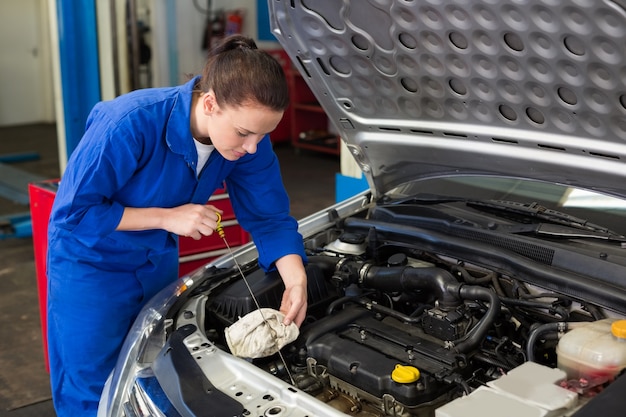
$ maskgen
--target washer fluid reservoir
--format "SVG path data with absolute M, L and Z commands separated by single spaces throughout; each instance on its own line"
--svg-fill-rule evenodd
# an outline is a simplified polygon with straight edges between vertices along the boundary
M 557 355 L 557 367 L 566 372 L 569 379 L 602 380 L 612 380 L 622 369 L 626 368 L 626 320 L 605 319 L 592 322 L 578 324 L 561 338 L 556 349 Z

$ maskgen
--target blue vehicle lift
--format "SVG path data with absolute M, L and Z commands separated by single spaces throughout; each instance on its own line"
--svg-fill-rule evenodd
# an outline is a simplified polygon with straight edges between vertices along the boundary
M 32 224 L 30 212 L 24 212 L 26 213 L 21 213 L 4 216 L 0 216 L 0 239 L 32 237 Z
M 8 165 L 8 163 L 18 162 L 39 159 L 39 154 L 32 152 L 27 153 L 21 153 L 0 155 L 0 196 L 4 197 L 19 204 L 29 206 L 28 184 L 42 181 L 44 178 L 27 172 Z M 0 216 L 0 239 L 26 237 L 32 236 L 32 228 L 30 212 Z

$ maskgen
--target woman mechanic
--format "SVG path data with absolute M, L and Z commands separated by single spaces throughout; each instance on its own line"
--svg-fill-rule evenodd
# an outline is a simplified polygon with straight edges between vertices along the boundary
M 301 324 L 305 317 L 307 301 L 304 247 L 295 220 L 289 214 L 289 201 L 283 186 L 278 163 L 268 135 L 280 122 L 289 99 L 285 76 L 278 62 L 268 54 L 258 49 L 251 39 L 239 35 L 226 39 L 211 52 L 201 75 L 180 86 L 139 90 L 96 105 L 90 113 L 83 138 L 71 156 L 57 192 L 50 220 L 47 263 L 48 283 L 48 335 L 51 381 L 54 405 L 58 416 L 95 416 L 103 386 L 114 366 L 126 334 L 143 304 L 178 277 L 178 235 L 198 238 L 214 233 L 219 209 L 206 204 L 211 194 L 225 181 L 238 221 L 252 236 L 258 248 L 260 265 L 266 270 L 277 269 L 286 285 L 280 309 L 285 315 L 285 324 Z

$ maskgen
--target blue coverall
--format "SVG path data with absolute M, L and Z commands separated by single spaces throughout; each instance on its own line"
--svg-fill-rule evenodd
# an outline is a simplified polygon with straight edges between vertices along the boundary
M 227 161 L 215 150 L 198 177 L 196 170 L 197 154 L 190 129 L 192 90 L 198 78 L 177 87 L 139 90 L 96 105 L 88 118 L 85 134 L 72 154 L 59 186 L 50 218 L 47 263 L 48 285 L 48 335 L 51 381 L 54 404 L 59 417 L 95 415 L 103 386 L 115 363 L 126 333 L 144 303 L 178 277 L 178 236 L 163 230 L 125 232 L 116 230 L 125 207 L 174 207 L 189 203 L 206 204 L 213 191 L 225 182 L 238 220 L 244 229 L 250 232 L 259 249 L 259 263 L 268 271 L 277 259 L 290 253 L 305 256 L 301 236 L 297 231 L 297 223 L 289 214 L 289 201 L 283 186 L 278 163 L 268 136 L 261 141 L 255 154 L 248 154 L 236 161 Z

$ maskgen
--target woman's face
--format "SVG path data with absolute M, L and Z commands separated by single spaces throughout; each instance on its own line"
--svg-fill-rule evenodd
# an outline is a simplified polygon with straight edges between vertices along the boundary
M 205 118 L 210 139 L 216 150 L 226 159 L 232 161 L 236 160 L 248 153 L 252 154 L 256 153 L 257 145 L 264 136 L 275 129 L 283 116 L 283 112 L 273 110 L 255 103 L 247 103 L 238 107 L 220 106 L 211 98 L 204 98 L 213 102 L 205 106 Z

